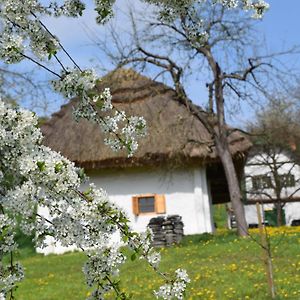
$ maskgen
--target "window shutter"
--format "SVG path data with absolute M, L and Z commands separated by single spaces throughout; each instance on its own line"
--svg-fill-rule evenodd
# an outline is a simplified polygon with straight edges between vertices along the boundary
M 155 199 L 156 213 L 158 214 L 162 214 L 166 213 L 166 212 L 165 195 L 155 195 Z
M 132 198 L 132 202 L 133 214 L 135 215 L 139 215 L 138 201 L 138 197 L 137 196 L 133 196 Z

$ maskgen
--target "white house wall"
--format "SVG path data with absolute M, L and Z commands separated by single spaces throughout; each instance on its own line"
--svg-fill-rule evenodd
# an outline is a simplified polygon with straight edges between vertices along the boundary
M 300 202 L 289 202 L 284 205 L 285 217 L 286 225 L 291 225 L 292 221 L 295 220 L 300 220 Z M 248 224 L 258 224 L 258 220 L 256 206 L 255 204 L 251 205 L 245 205 L 245 212 L 246 220 Z M 274 209 L 274 204 L 264 204 L 263 206 L 262 213 L 261 211 L 263 217 L 264 210 Z
M 206 168 L 167 171 L 161 170 L 149 170 L 145 169 L 112 171 L 96 171 L 88 173 L 91 182 L 107 191 L 109 198 L 126 212 L 130 219 L 132 229 L 138 232 L 145 231 L 150 219 L 160 215 L 156 214 L 134 216 L 133 212 L 132 203 L 132 197 L 141 194 L 161 194 L 165 195 L 166 205 L 166 213 L 160 216 L 177 214 L 181 216 L 184 224 L 184 234 L 194 234 L 206 232 L 211 232 L 214 230 L 211 210 L 211 198 L 207 184 L 206 173 Z M 40 253 L 48 254 L 53 253 L 59 254 L 68 251 L 74 250 L 74 247 L 66 248 L 55 242 L 50 236 L 46 241 L 48 247 L 36 249 Z M 40 207 L 38 212 L 47 216 L 47 211 Z
M 291 160 L 287 154 L 279 153 L 276 161 L 279 163 L 284 163 L 279 170 L 279 174 L 286 174 L 288 173 L 293 174 L 296 182 L 296 187 L 288 187 L 282 189 L 282 198 L 287 197 L 293 193 L 294 193 L 293 197 L 300 198 L 300 191 L 295 191 L 299 188 L 300 170 L 300 166 L 294 164 Z M 270 174 L 270 170 L 267 164 L 263 163 L 267 160 L 267 156 L 263 154 L 260 154 L 253 157 L 247 161 L 245 168 L 246 190 L 251 190 L 252 186 L 252 181 L 251 177 L 266 174 Z M 287 202 L 284 207 L 286 220 L 286 225 L 291 225 L 291 221 L 300 219 L 300 202 Z M 245 210 L 246 220 L 248 224 L 257 224 L 258 222 L 256 209 L 256 205 L 245 205 Z M 247 198 L 258 199 L 256 200 L 270 199 L 266 196 L 262 195 L 256 195 L 247 194 Z M 274 204 L 264 204 L 264 210 L 272 209 L 274 206 Z M 264 191 L 268 193 L 270 196 L 275 197 L 275 195 L 272 189 L 265 189 Z
M 286 224 L 289 225 L 291 225 L 292 221 L 295 220 L 300 220 L 300 202 L 290 202 L 292 203 L 288 203 L 284 206 L 285 214 Z
M 166 213 L 161 215 L 168 215 L 177 214 L 181 216 L 184 224 L 184 234 L 193 234 L 213 231 L 213 225 L 211 213 L 211 198 L 208 192 L 206 177 L 206 170 L 202 168 L 200 169 L 176 170 L 171 171 L 157 170 L 130 170 L 112 171 L 108 173 L 107 171 L 89 173 L 90 181 L 106 190 L 111 200 L 126 211 L 130 219 L 132 228 L 136 231 L 140 232 L 145 231 L 150 219 L 159 215 L 155 214 L 134 216 L 133 212 L 132 203 L 132 196 L 146 194 L 161 194 L 165 195 L 166 203 Z
M 248 160 L 244 170 L 245 170 L 246 190 L 251 190 L 252 186 L 252 181 L 251 177 L 266 174 L 270 174 L 270 169 L 267 164 L 263 163 L 268 159 L 266 155 L 260 154 L 255 156 Z M 278 154 L 278 159 L 275 160 L 279 163 L 284 163 L 279 169 L 279 174 L 286 174 L 288 173 L 294 176 L 296 182 L 296 187 L 289 187 L 282 190 L 282 197 L 287 197 L 293 193 L 299 187 L 299 183 L 300 175 L 300 166 L 294 164 L 288 156 L 282 153 Z M 275 197 L 274 192 L 270 189 L 265 189 L 266 192 L 273 197 Z M 300 190 L 294 194 L 294 197 L 300 197 Z M 262 195 L 255 197 L 259 199 L 263 199 L 265 197 Z M 247 197 L 251 198 L 255 198 L 254 195 L 248 195 Z
M 207 181 L 206 172 L 204 169 L 194 169 L 194 193 L 196 212 L 196 217 L 198 232 L 213 232 L 214 230 L 212 210 L 212 201 L 208 183 Z

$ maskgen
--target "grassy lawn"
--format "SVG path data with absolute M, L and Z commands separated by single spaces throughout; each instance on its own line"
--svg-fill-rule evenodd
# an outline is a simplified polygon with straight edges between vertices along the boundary
M 185 237 L 184 242 L 179 246 L 161 249 L 163 259 L 161 266 L 164 271 L 173 271 L 179 267 L 187 269 L 191 279 L 191 283 L 188 288 L 186 299 L 257 299 L 265 300 L 269 299 L 264 270 L 264 266 L 261 260 L 261 250 L 257 244 L 250 239 L 237 239 L 234 234 L 224 230 L 220 230 L 213 236 L 208 234 Z M 26 269 L 26 278 L 19 286 L 16 299 L 31 300 L 68 300 L 85 299 L 89 292 L 85 285 L 81 269 L 85 260 L 84 253 L 70 253 L 58 256 L 50 255 L 45 257 L 23 250 L 20 259 Z M 273 246 L 275 277 L 278 299 L 300 299 L 300 228 L 290 228 L 270 229 L 271 241 Z M 153 299 L 152 290 L 158 288 L 160 284 L 160 279 L 150 269 L 146 264 L 141 261 L 130 262 L 130 258 L 122 269 L 122 280 L 124 289 L 133 294 L 133 299 Z M 253 235 L 257 238 L 256 232 L 252 231 Z

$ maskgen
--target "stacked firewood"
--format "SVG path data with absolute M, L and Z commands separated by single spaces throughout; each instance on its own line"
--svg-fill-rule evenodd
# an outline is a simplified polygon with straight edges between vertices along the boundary
M 153 231 L 153 241 L 152 246 L 157 247 L 169 246 L 175 243 L 176 244 L 180 243 L 182 239 L 184 233 L 183 228 L 183 224 L 181 216 L 177 215 L 173 215 L 165 217 L 160 217 L 152 218 L 147 226 Z

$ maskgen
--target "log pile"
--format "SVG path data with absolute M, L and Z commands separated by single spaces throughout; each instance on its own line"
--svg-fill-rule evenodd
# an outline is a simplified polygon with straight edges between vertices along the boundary
M 171 215 L 166 217 L 158 217 L 150 219 L 148 226 L 153 232 L 153 241 L 152 246 L 157 247 L 170 246 L 175 243 L 176 244 L 180 243 L 184 234 L 183 228 L 183 224 L 181 216 L 177 215 Z

